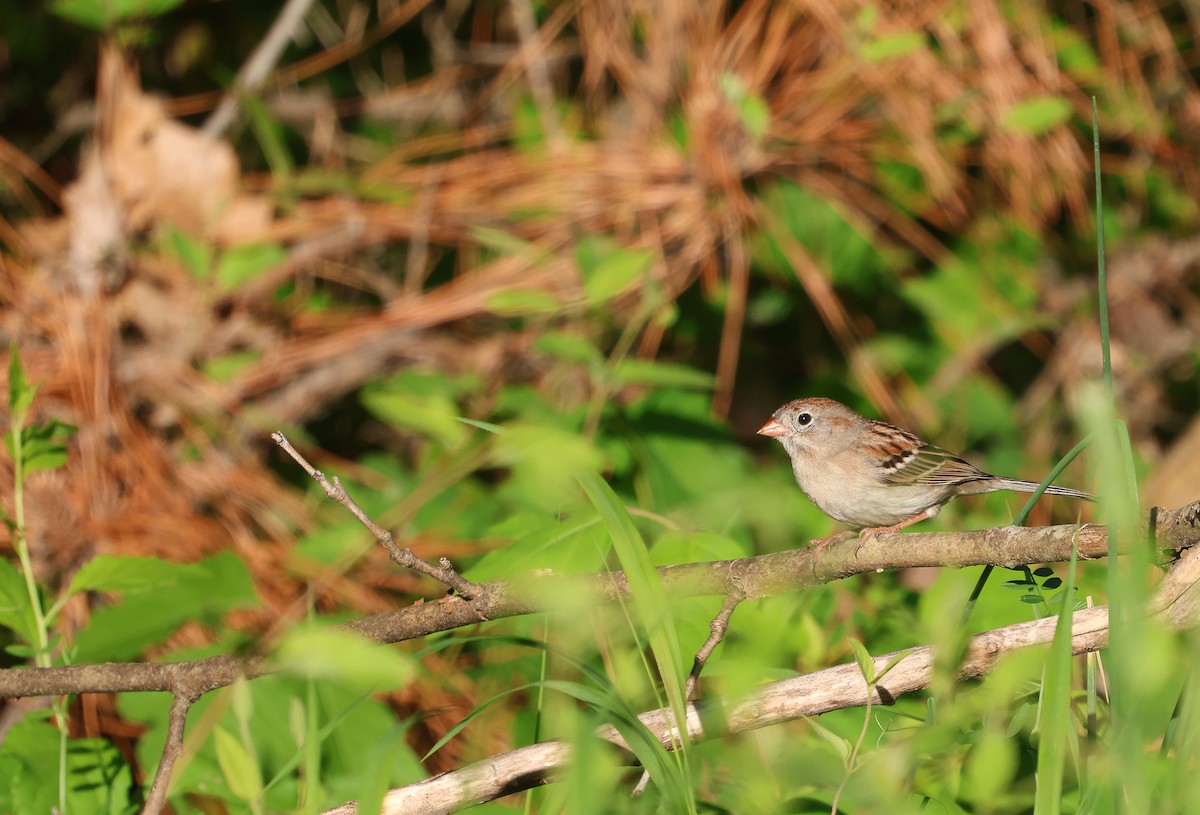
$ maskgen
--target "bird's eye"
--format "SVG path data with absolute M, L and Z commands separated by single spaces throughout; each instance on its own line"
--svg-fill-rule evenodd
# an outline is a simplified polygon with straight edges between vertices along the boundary
M 812 419 L 811 415 L 806 412 L 804 413 L 800 413 L 797 418 L 797 422 L 800 427 L 806 427 L 811 423 Z

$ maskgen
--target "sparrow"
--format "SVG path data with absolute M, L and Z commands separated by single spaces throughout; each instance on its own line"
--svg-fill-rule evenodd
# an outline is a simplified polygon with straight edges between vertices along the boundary
M 1034 482 L 992 475 L 943 449 L 929 445 L 914 434 L 881 421 L 869 419 L 833 399 L 815 397 L 791 401 L 779 408 L 756 433 L 779 439 L 790 458 L 797 483 L 813 503 L 829 517 L 870 534 L 896 531 L 937 515 L 941 507 L 954 497 L 1005 490 L 1032 493 L 1040 486 Z M 1048 486 L 1045 493 L 1095 501 L 1094 496 L 1068 487 Z M 847 532 L 817 542 L 818 547 L 853 534 Z

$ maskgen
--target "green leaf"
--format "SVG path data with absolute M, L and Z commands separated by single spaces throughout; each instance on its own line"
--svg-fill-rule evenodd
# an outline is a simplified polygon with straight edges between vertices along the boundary
M 47 720 L 50 710 L 31 711 L 7 731 L 0 747 L 0 813 L 47 813 L 59 810 L 58 782 L 60 734 Z M 66 746 L 66 811 L 70 813 L 106 813 L 113 815 L 131 812 L 132 773 L 117 749 L 105 739 L 80 738 L 70 740 Z
M 416 431 L 432 438 L 448 448 L 455 448 L 462 444 L 467 434 L 459 419 L 459 409 L 453 400 L 446 394 L 422 394 L 399 391 L 386 383 L 378 386 L 368 386 L 361 395 L 362 404 L 367 410 L 378 418 L 396 428 Z
M 549 569 L 563 574 L 592 572 L 602 568 L 610 548 L 608 538 L 595 516 L 591 514 L 572 513 L 570 517 L 551 516 L 544 512 L 516 512 L 487 531 L 486 538 L 504 542 L 478 560 L 463 574 L 467 579 L 477 582 L 518 577 L 539 569 Z
M 15 342 L 10 344 L 10 354 L 8 396 L 8 403 L 10 414 L 10 420 L 15 429 L 19 429 L 23 426 L 25 416 L 34 399 L 37 389 L 37 385 L 30 385 L 27 380 L 21 363 L 17 346 Z
M 766 131 L 770 122 L 770 107 L 762 97 L 748 89 L 740 76 L 731 72 L 724 72 L 719 77 L 718 84 L 730 105 L 737 110 L 743 126 L 749 135 L 756 139 L 760 138 Z
M 559 310 L 560 306 L 558 299 L 551 293 L 543 289 L 514 287 L 492 293 L 486 300 L 486 310 L 495 315 L 505 317 L 518 317 L 551 314 Z
M 654 253 L 648 250 L 636 250 L 616 248 L 594 261 L 577 252 L 577 257 L 584 280 L 584 287 L 586 298 L 592 306 L 600 307 L 631 285 L 648 271 L 654 260 Z
M 654 543 L 651 549 L 652 561 L 659 566 L 706 561 L 729 560 L 752 556 L 753 552 L 748 545 L 725 536 L 710 532 L 698 531 L 668 531 L 659 537 Z
M 256 802 L 263 793 L 262 780 L 257 770 L 257 764 L 240 740 L 223 727 L 217 726 L 214 731 L 214 744 L 218 764 L 231 791 L 245 802 Z
M 701 390 L 711 390 L 715 385 L 715 377 L 710 373 L 678 364 L 626 358 L 620 361 L 613 376 L 619 385 L 643 385 Z
M 1033 575 L 1040 577 L 1049 577 L 1054 575 L 1054 571 L 1052 568 L 1043 566 L 1033 570 Z
M 6 559 L 0 559 L 0 624 L 14 631 L 26 643 L 37 642 L 35 623 L 24 581 L 17 569 Z
M 76 660 L 82 662 L 121 661 L 134 658 L 150 645 L 159 643 L 179 626 L 190 621 L 217 627 L 228 610 L 257 606 L 253 584 L 243 562 L 233 552 L 223 552 L 194 564 L 164 564 L 164 579 L 171 580 L 166 567 L 173 567 L 175 571 L 170 591 L 140 591 L 128 593 L 120 603 L 100 607 L 93 612 L 91 623 L 76 635 Z
M 184 0 L 52 0 L 51 11 L 55 14 L 73 22 L 99 30 L 107 29 L 120 22 L 133 19 L 161 16 L 181 4 Z
M 985 811 L 999 798 L 1009 793 L 1011 784 L 1019 765 L 1015 740 L 991 729 L 984 731 L 981 737 L 970 749 L 965 762 L 963 783 L 960 788 L 966 799 L 982 805 L 978 808 Z
M 231 291 L 246 283 L 255 279 L 271 268 L 284 262 L 287 258 L 287 253 L 279 245 L 267 243 L 249 243 L 232 248 L 221 255 L 216 267 L 216 280 L 219 288 L 225 291 Z
M 97 555 L 82 566 L 72 579 L 67 594 L 73 595 L 83 591 L 124 592 L 135 592 L 151 590 L 168 590 L 186 574 L 177 564 L 152 557 Z
M 204 374 L 215 381 L 225 383 L 232 381 L 238 374 L 260 360 L 262 356 L 261 351 L 248 349 L 234 352 L 208 360 L 204 363 L 203 370 Z
M 302 627 L 292 631 L 279 643 L 272 657 L 273 664 L 283 671 L 307 678 L 337 682 L 352 688 L 389 690 L 401 687 L 411 682 L 417 676 L 417 666 L 413 660 L 392 647 L 379 645 L 348 629 L 325 627 Z
M 887 35 L 878 38 L 864 44 L 861 49 L 861 55 L 867 61 L 877 63 L 904 56 L 921 49 L 925 46 L 926 38 L 921 32 L 906 32 Z
M 538 262 L 546 261 L 551 256 L 546 251 L 536 244 L 525 240 L 511 233 L 502 230 L 484 226 L 475 226 L 470 229 L 470 236 L 479 244 L 494 251 L 501 256 L 527 257 Z
M 865 681 L 869 686 L 874 684 L 877 680 L 875 673 L 875 669 L 874 660 L 863 644 L 856 639 L 850 637 L 849 642 L 860 671 Z
M 1063 98 L 1054 96 L 1039 96 L 1026 99 L 1012 106 L 1002 118 L 1001 124 L 1004 129 L 1013 132 L 1034 136 L 1045 134 L 1065 123 L 1071 118 L 1072 110 L 1070 102 Z
M 905 658 L 910 655 L 911 650 L 906 650 L 892 655 L 882 669 L 878 671 L 875 677 L 876 684 L 880 681 Z
M 22 441 L 23 469 L 26 476 L 35 471 L 56 469 L 66 463 L 68 457 L 66 441 L 78 429 L 74 426 L 53 419 L 48 422 L 27 427 L 23 432 Z M 10 437 L 10 452 L 12 454 Z
M 753 260 L 771 276 L 783 281 L 796 281 L 795 273 L 783 247 L 797 240 L 836 285 L 847 285 L 862 294 L 871 294 L 881 280 L 892 281 L 889 269 L 899 263 L 899 257 L 885 256 L 877 246 L 870 228 L 859 221 L 842 202 L 823 198 L 789 180 L 765 187 L 760 197 L 760 209 L 765 215 L 759 219 L 764 231 L 750 235 L 750 246 Z
M 268 109 L 261 97 L 243 88 L 239 95 L 242 106 L 247 114 L 251 128 L 261 147 L 276 184 L 282 189 L 286 189 L 294 169 L 285 138 L 284 128 Z
M 212 246 L 196 239 L 171 224 L 165 226 L 165 248 L 168 254 L 180 262 L 194 279 L 202 281 L 207 280 L 212 273 L 213 259 Z
M 592 340 L 580 334 L 552 331 L 544 334 L 535 341 L 534 348 L 540 352 L 572 362 L 586 363 L 600 365 L 603 361 L 603 356 Z
M 458 421 L 486 432 L 498 435 L 504 433 L 504 427 L 496 424 L 464 417 L 457 417 Z
M 575 432 L 544 424 L 513 423 L 506 427 L 506 432 L 493 440 L 493 454 L 497 465 L 510 467 L 510 476 L 500 488 L 499 492 L 524 506 L 548 512 L 557 512 L 578 501 L 578 491 L 573 481 L 580 475 L 593 472 L 603 465 L 604 459 L 591 440 Z
M 850 741 L 838 735 L 823 725 L 814 717 L 806 717 L 805 720 L 822 739 L 834 749 L 843 762 L 848 761 L 853 746 Z

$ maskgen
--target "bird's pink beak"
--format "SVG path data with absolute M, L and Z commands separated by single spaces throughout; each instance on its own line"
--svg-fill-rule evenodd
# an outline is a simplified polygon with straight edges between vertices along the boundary
M 787 434 L 788 430 L 784 425 L 774 418 L 772 418 L 761 427 L 756 434 L 777 438 Z

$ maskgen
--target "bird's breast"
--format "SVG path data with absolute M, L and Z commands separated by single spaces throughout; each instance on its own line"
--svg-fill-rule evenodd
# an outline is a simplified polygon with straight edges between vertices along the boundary
M 857 528 L 890 526 L 906 520 L 928 508 L 943 503 L 940 491 L 931 489 L 928 485 L 898 485 L 885 483 L 882 479 L 849 472 L 835 463 L 819 465 L 794 460 L 793 470 L 799 487 L 821 511 L 838 521 Z

